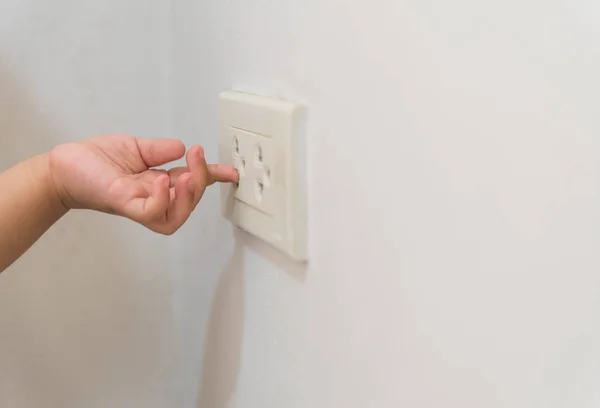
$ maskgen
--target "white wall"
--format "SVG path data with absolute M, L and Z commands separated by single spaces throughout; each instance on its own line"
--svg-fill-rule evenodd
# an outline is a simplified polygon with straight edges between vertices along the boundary
M 214 2 L 173 0 L 172 15 L 161 2 L 28 2 L 4 1 L 0 15 L 1 83 L 11 97 L 2 98 L 3 130 L 12 129 L 13 138 L 2 137 L 2 165 L 56 142 L 114 130 L 152 136 L 172 132 L 189 144 L 200 142 L 216 158 L 216 95 L 224 89 L 239 88 L 301 100 L 309 105 L 311 265 L 300 268 L 246 235 L 234 232 L 218 216 L 218 191 L 211 190 L 184 230 L 165 240 L 121 220 L 73 213 L 0 280 L 0 401 L 12 406 L 256 408 L 305 407 L 595 407 L 600 401 L 600 339 L 598 285 L 600 230 L 598 183 L 600 140 L 595 96 L 599 94 L 600 9 L 591 2 L 516 0 L 497 2 L 466 0 L 340 2 L 335 0 Z M 172 80 L 174 116 L 169 117 L 169 76 Z M 173 51 L 168 49 L 170 16 Z
M 175 337 L 172 316 L 173 287 L 169 254 L 171 243 L 124 220 L 87 213 L 73 213 L 64 219 L 31 251 L 15 265 L 0 276 L 0 406 L 26 408 L 171 407 L 171 381 L 177 381 L 173 364 Z M 103 133 L 124 132 L 148 136 L 165 136 L 171 127 L 168 85 L 170 57 L 169 7 L 160 1 L 37 0 L 33 1 L 1 0 L 0 5 L 0 169 L 28 156 L 43 151 L 55 144 Z
M 337 0 L 204 2 L 174 1 L 176 126 L 187 142 L 200 141 L 216 151 L 216 93 L 233 87 L 297 99 L 309 104 L 311 264 L 304 272 L 244 235 L 237 237 L 238 249 L 217 249 L 218 242 L 201 242 L 210 236 L 220 243 L 224 233 L 214 219 L 198 217 L 179 258 L 185 263 L 182 278 L 182 325 L 188 332 L 182 354 L 194 357 L 188 364 L 191 373 L 201 367 L 194 359 L 203 356 L 198 408 L 304 407 L 593 407 L 600 402 L 597 384 L 600 379 L 599 270 L 600 220 L 598 186 L 600 146 L 597 97 L 600 93 L 600 8 L 590 1 L 485 1 L 465 0 L 341 2 Z M 211 214 L 218 203 L 212 195 L 199 214 Z

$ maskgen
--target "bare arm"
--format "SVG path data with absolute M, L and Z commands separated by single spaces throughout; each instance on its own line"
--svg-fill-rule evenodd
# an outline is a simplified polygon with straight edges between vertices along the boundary
M 10 265 L 32 245 L 59 219 L 68 211 L 63 204 L 58 196 L 49 172 L 49 157 L 47 153 L 27 160 L 0 174 L 0 272 Z
M 34 157 L 0 174 L 0 272 L 7 268 L 39 239 L 51 226 L 71 209 L 89 209 L 122 216 L 137 222 L 158 233 L 170 235 L 177 231 L 186 221 L 201 199 L 206 188 L 216 182 L 237 182 L 239 177 L 235 169 L 231 166 L 206 164 L 202 146 L 192 146 L 187 152 L 182 142 L 171 139 L 141 139 L 125 135 L 109 135 L 58 146 L 49 153 Z M 185 156 L 187 166 L 165 170 L 156 168 Z

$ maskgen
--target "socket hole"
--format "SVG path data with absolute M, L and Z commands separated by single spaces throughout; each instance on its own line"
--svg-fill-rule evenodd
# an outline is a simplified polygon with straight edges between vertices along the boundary
M 271 171 L 269 168 L 265 168 L 264 173 L 263 180 L 263 184 L 268 187 L 269 185 L 270 187 L 271 177 Z
M 237 136 L 234 136 L 234 149 L 235 153 L 239 154 L 239 142 Z
M 261 146 L 259 145 L 257 146 L 256 155 L 256 159 L 257 163 L 261 164 L 263 161 L 263 151 Z
M 255 187 L 256 197 L 259 202 L 263 199 L 262 198 L 264 190 L 264 186 L 263 182 L 259 181 L 256 181 Z

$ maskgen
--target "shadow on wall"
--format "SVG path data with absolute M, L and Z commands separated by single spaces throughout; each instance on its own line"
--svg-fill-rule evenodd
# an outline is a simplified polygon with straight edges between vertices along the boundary
M 133 283 L 130 274 L 132 267 L 115 227 L 117 221 L 98 214 L 80 212 L 70 214 L 53 227 L 30 251 L 0 276 L 0 325 L 0 406 L 47 407 L 85 406 L 92 400 L 97 402 L 114 400 L 124 391 L 122 381 L 128 379 L 131 392 L 136 392 L 135 385 L 146 380 L 130 376 L 151 371 L 152 363 L 145 363 L 150 352 L 157 352 L 160 340 L 150 335 L 154 323 L 140 324 L 137 312 L 143 305 L 132 305 Z M 27 87 L 0 64 L 0 171 L 27 157 L 40 153 L 65 140 L 61 127 L 50 118 L 52 110 L 39 105 L 27 92 Z M 67 107 L 59 106 L 63 113 Z M 142 347 L 138 343 L 141 339 L 144 343 Z
M 306 279 L 307 264 L 293 262 L 285 255 L 258 239 L 236 228 L 235 235 L 236 246 L 232 257 L 223 272 L 218 284 L 211 309 L 203 362 L 203 374 L 197 408 L 225 408 L 231 405 L 230 400 L 235 394 L 241 361 L 241 354 L 244 330 L 244 278 L 245 274 L 244 249 L 257 254 L 266 261 L 276 266 L 278 270 L 286 273 L 299 284 L 304 283 Z
M 212 303 L 204 356 L 203 375 L 198 402 L 198 408 L 224 408 L 229 406 L 229 400 L 233 395 L 235 391 L 240 368 L 241 352 L 244 328 L 244 260 L 242 247 L 238 241 L 231 259 L 225 268 L 217 286 L 214 299 Z

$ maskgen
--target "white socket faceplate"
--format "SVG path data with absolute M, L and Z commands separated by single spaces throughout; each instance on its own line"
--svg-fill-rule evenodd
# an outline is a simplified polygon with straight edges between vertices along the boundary
M 222 214 L 235 225 L 269 243 L 298 261 L 307 261 L 307 211 L 305 155 L 304 138 L 305 110 L 301 105 L 287 101 L 240 92 L 227 92 L 220 95 L 220 163 L 234 165 L 240 174 L 239 185 L 225 184 L 221 185 Z

